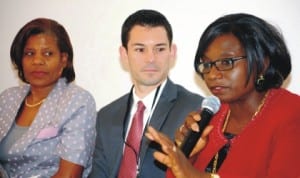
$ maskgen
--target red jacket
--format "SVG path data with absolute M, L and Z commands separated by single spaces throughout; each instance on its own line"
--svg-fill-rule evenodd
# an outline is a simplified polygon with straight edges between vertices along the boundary
M 271 89 L 261 110 L 256 116 L 244 129 L 239 135 L 232 139 L 230 149 L 227 156 L 218 172 L 221 178 L 300 178 L 300 96 L 294 94 L 284 89 Z M 215 126 L 209 136 L 209 140 L 205 148 L 199 154 L 194 166 L 200 170 L 203 171 L 215 154 L 227 141 L 221 130 L 227 113 L 229 108 L 227 104 L 222 104 L 220 111 L 212 118 L 211 124 Z M 166 177 L 172 177 L 170 170 Z

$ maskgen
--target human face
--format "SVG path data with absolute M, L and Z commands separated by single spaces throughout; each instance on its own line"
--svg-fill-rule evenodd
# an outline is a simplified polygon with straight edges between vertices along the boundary
M 217 70 L 215 66 L 212 67 L 209 73 L 202 75 L 205 81 L 212 94 L 216 95 L 221 101 L 230 102 L 240 99 L 247 96 L 252 93 L 256 93 L 253 80 L 253 74 L 251 77 L 249 82 L 247 84 L 247 59 L 242 59 L 234 62 L 234 65 L 232 69 L 224 71 Z M 244 48 L 239 41 L 234 35 L 230 34 L 226 34 L 218 37 L 214 39 L 205 52 L 203 58 L 204 62 L 211 62 L 215 61 L 219 59 L 230 58 L 234 57 L 245 56 Z
M 167 77 L 170 69 L 174 62 L 175 55 L 176 49 L 175 45 L 168 44 L 169 42 L 166 31 L 163 27 L 146 27 L 137 25 L 133 27 L 129 34 L 129 39 L 127 47 L 127 51 L 123 46 L 120 49 L 121 56 L 126 66 L 129 70 L 134 84 L 137 87 L 147 87 L 154 88 L 161 84 Z
M 58 47 L 56 39 L 53 35 L 49 34 L 42 33 L 29 37 L 24 48 L 22 62 L 24 74 L 26 80 L 33 88 L 36 87 L 41 88 L 48 87 L 52 88 L 60 77 L 64 68 L 67 63 L 67 57 L 68 57 L 66 53 L 61 53 Z

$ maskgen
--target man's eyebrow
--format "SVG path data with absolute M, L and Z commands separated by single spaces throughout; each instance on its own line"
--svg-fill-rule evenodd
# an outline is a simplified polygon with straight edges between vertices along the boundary
M 144 44 L 140 43 L 135 43 L 130 46 L 146 46 Z
M 168 46 L 168 44 L 166 43 L 159 43 L 154 46 Z

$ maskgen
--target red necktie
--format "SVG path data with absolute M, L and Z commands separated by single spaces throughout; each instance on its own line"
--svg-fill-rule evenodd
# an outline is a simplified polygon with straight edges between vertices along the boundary
M 127 138 L 125 145 L 125 148 L 119 171 L 118 178 L 136 178 L 137 172 L 137 167 L 139 156 L 139 152 L 140 146 L 143 130 L 143 115 L 145 108 L 144 104 L 140 101 L 138 103 L 138 108 L 133 118 L 132 122 Z

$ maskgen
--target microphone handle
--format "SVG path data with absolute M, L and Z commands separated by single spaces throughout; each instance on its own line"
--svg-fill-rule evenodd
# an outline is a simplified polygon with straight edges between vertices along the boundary
M 201 120 L 197 122 L 197 123 L 199 127 L 199 132 L 197 132 L 190 130 L 188 134 L 183 142 L 181 146 L 181 149 L 187 158 L 189 158 L 189 156 L 197 142 L 201 136 L 205 128 L 209 123 L 213 115 L 213 112 L 208 109 L 204 108 L 201 113 Z

